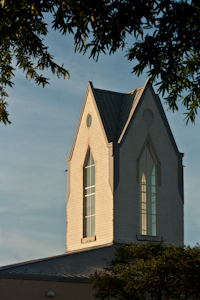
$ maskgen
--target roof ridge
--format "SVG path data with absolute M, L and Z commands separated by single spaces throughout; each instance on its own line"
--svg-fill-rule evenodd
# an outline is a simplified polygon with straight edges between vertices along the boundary
M 4 268 L 4 270 L 0 271 L 0 278 L 14 278 L 46 280 L 66 281 L 73 280 L 81 279 L 81 280 L 89 278 L 90 274 L 94 273 L 95 270 L 100 270 L 106 265 L 106 261 L 111 259 L 114 255 L 114 248 L 113 243 L 112 245 L 95 249 L 91 249 L 90 251 L 86 251 L 61 255 L 51 258 L 57 258 L 55 259 L 45 259 L 37 260 L 36 263 L 28 262 L 16 265 L 8 268 Z
M 84 99 L 77 126 L 72 145 L 69 157 L 65 160 L 70 161 L 72 157 L 76 142 L 84 111 L 85 107 L 88 97 L 89 93 L 91 93 L 92 100 L 94 104 L 96 112 L 97 112 L 106 142 L 107 143 L 113 142 L 120 143 L 122 137 L 126 129 L 124 126 L 127 127 L 131 111 L 133 113 L 135 108 L 133 108 L 138 100 L 137 95 L 140 98 L 142 92 L 145 88 L 148 82 L 148 78 L 143 86 L 135 89 L 125 93 L 113 91 L 105 90 L 93 87 L 92 81 L 88 83 Z M 123 99 L 127 102 L 127 106 L 122 104 Z M 124 116 L 121 115 L 124 114 Z
M 133 96 L 135 91 L 135 95 L 135 96 L 132 103 L 131 108 L 129 112 L 128 116 L 122 130 L 118 139 L 118 143 L 121 143 L 122 140 L 128 127 L 133 116 L 137 106 L 145 91 L 149 81 L 149 79 L 147 79 L 145 83 L 142 87 L 138 88 L 127 93 L 126 95 L 131 94 L 133 94 Z
M 65 253 L 63 254 L 62 254 L 54 256 L 47 257 L 33 260 L 17 263 L 9 265 L 3 266 L 0 267 L 0 274 L 2 270 L 3 271 L 11 269 L 17 267 L 26 266 L 24 265 L 38 263 L 42 261 L 48 261 L 46 260 L 56 259 L 61 257 L 66 256 L 69 254 Z
M 97 91 L 110 93 L 123 95 L 127 93 L 121 92 L 119 92 L 107 90 L 96 88 L 93 87 L 93 89 Z
M 126 94 L 131 94 L 137 91 L 138 90 L 142 89 L 144 86 L 142 86 L 137 88 L 136 88 L 125 93 Z

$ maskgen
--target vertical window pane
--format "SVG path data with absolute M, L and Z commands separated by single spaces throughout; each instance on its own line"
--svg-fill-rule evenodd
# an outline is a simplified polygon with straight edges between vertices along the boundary
M 151 206 L 151 212 L 149 213 L 154 214 L 156 213 L 156 210 L 155 203 L 152 203 Z
M 91 195 L 91 215 L 94 215 L 95 213 L 95 195 Z
M 146 186 L 147 185 L 143 184 L 141 186 L 141 191 L 142 193 L 146 193 Z
M 142 210 L 146 210 L 146 193 L 141 193 L 141 206 Z
M 151 185 L 149 191 L 151 193 L 156 193 L 156 187 Z
M 95 216 L 92 216 L 91 219 L 91 236 L 94 236 L 95 234 Z
M 89 187 L 91 185 L 90 182 L 90 168 L 86 168 L 85 170 L 86 170 L 85 174 L 86 172 L 86 187 Z
M 85 235 L 86 237 L 90 237 L 91 236 L 90 227 L 91 223 L 90 225 L 90 217 L 87 217 L 85 220 Z
M 91 201 L 90 197 L 92 196 L 88 196 L 85 198 L 86 202 L 85 200 L 86 204 L 85 215 L 88 216 L 90 216 L 91 212 Z
M 141 234 L 146 234 L 146 226 L 147 228 L 146 224 L 147 226 L 146 222 L 147 224 L 146 219 L 146 214 L 142 214 L 142 231 L 143 233 Z
M 90 166 L 91 164 L 90 151 L 90 149 L 88 153 L 87 156 L 88 154 L 87 160 L 85 166 Z
M 151 171 L 150 173 L 152 174 L 150 175 L 155 177 L 155 165 L 151 165 L 150 167 Z M 152 184 L 153 184 L 153 183 L 152 182 Z
M 92 154 L 91 152 L 91 165 L 95 164 L 94 161 Z
M 154 236 L 156 235 L 156 217 L 157 216 L 153 215 L 151 217 L 151 235 Z
M 91 189 L 90 188 L 86 188 L 85 191 L 86 196 L 87 194 L 91 194 Z
M 91 152 L 89 149 L 87 156 L 87 160 L 84 169 L 84 205 L 83 209 L 84 213 L 84 237 L 89 237 L 95 235 L 95 165 L 93 157 Z
M 147 173 L 146 168 L 146 164 L 141 164 L 140 166 L 140 170 L 139 174 L 140 182 L 146 184 L 146 175 Z
M 95 185 L 95 166 L 92 166 L 91 169 L 91 184 L 92 186 Z
M 155 223 L 156 222 L 156 218 L 155 215 L 151 215 L 151 223 Z
M 139 166 L 139 171 L 140 193 L 140 224 L 141 228 L 140 229 L 140 233 L 144 235 L 152 235 L 152 236 L 156 235 L 156 173 L 155 164 L 153 160 L 153 158 L 148 147 L 146 147 L 140 159 Z
M 151 168 L 150 171 L 150 183 L 151 185 L 155 185 L 155 165 L 149 167 Z
M 152 226 L 151 233 L 152 236 L 156 236 L 156 224 L 155 223 L 150 226 Z
M 142 213 L 146 213 L 146 203 L 143 202 L 142 205 Z

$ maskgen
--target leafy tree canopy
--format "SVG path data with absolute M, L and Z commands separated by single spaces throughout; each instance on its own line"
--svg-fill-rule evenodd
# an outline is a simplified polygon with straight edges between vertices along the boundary
M 13 86 L 12 79 L 15 70 L 14 63 L 26 73 L 26 77 L 45 87 L 49 80 L 38 71 L 48 68 L 59 77 L 64 77 L 69 74 L 67 70 L 54 62 L 53 58 L 44 42 L 43 38 L 49 33 L 45 21 L 45 16 L 48 12 L 53 16 L 52 27 L 64 35 L 73 33 L 75 50 L 84 53 L 88 51 L 93 59 L 98 60 L 99 54 L 108 52 L 112 55 L 118 48 L 124 48 L 127 35 L 132 35 L 133 43 L 129 47 L 125 56 L 131 61 L 135 59 L 139 62 L 133 67 L 133 72 L 139 76 L 147 66 L 149 70 L 149 75 L 151 82 L 156 82 L 159 86 L 159 92 L 167 93 L 166 101 L 172 110 L 178 110 L 178 100 L 182 101 L 186 109 L 186 119 L 194 122 L 200 102 L 200 2 L 196 0 L 102 0 L 95 1 L 88 0 L 0 0 L 0 40 L 0 62 L 1 122 L 9 123 L 6 100 L 6 86 Z
M 200 248 L 198 245 L 192 249 L 188 246 L 180 247 L 172 245 L 167 246 L 162 242 L 157 244 L 124 244 L 117 247 L 114 259 L 106 265 L 103 271 L 97 271 L 91 276 L 90 280 L 95 291 L 95 297 L 102 300 L 109 299 L 144 300 L 148 299 L 157 300 L 175 300 L 188 299 L 186 300 L 200 299 Z

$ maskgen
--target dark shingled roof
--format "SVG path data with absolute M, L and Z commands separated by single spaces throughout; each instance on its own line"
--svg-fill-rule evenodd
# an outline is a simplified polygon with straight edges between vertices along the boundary
M 93 91 L 97 106 L 102 120 L 107 137 L 109 142 L 118 142 L 121 135 L 126 124 L 129 119 L 130 115 L 132 115 L 134 111 L 136 106 L 136 102 L 140 99 L 139 94 L 143 91 L 144 87 L 140 87 L 127 93 L 121 93 L 104 90 L 93 88 Z
M 41 280 L 64 281 L 87 282 L 90 275 L 94 273 L 95 270 L 101 270 L 106 264 L 107 260 L 111 260 L 114 255 L 114 246 L 110 246 L 82 252 L 77 253 L 67 254 L 36 260 L 3 267 L 0 267 L 0 278 L 10 278 L 33 279 Z
M 112 142 L 120 144 L 134 113 L 146 87 L 148 84 L 148 78 L 143 86 L 138 88 L 137 88 L 126 93 L 122 93 L 110 91 L 94 88 L 91 82 L 89 82 L 87 88 L 84 99 L 80 115 L 71 150 L 69 157 L 67 159 L 68 162 L 72 157 L 81 122 L 86 102 L 88 97 L 88 93 L 91 91 L 93 98 L 96 107 L 103 126 L 108 143 Z

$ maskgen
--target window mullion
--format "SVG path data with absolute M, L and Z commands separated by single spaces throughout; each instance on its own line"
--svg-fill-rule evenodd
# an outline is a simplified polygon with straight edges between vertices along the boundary
M 147 145 L 140 159 L 139 165 L 140 187 L 140 215 L 141 221 L 140 219 L 141 228 L 140 230 L 141 234 L 148 235 L 156 235 L 156 182 L 155 177 L 156 179 L 155 164 L 153 158 Z M 146 167 L 143 166 L 145 165 Z
M 85 175 L 84 182 L 84 233 L 84 237 L 88 237 L 94 235 L 95 229 L 95 222 L 94 224 L 95 214 L 95 177 L 92 180 L 92 175 L 95 172 L 95 164 L 93 161 L 93 157 L 91 152 L 89 148 L 87 163 L 84 167 L 84 177 Z M 88 182 L 85 182 L 87 178 Z

